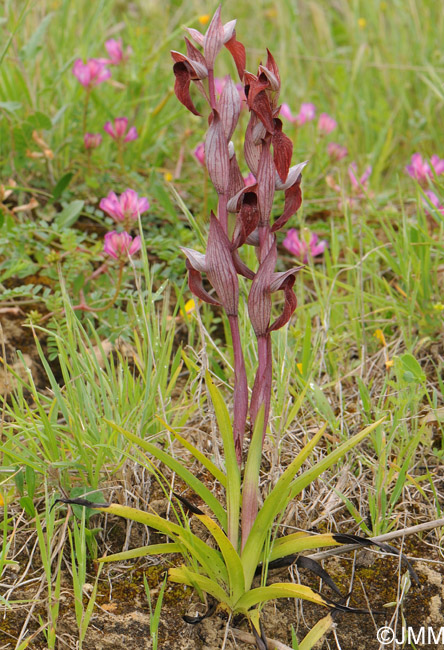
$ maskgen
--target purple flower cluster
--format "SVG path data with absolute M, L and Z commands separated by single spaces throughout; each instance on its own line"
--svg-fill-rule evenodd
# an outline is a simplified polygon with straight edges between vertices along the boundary
M 140 236 L 132 237 L 126 230 L 130 230 L 138 220 L 138 216 L 149 210 L 150 205 L 147 197 L 139 197 L 137 193 L 131 189 L 127 189 L 118 197 L 114 192 L 110 191 L 107 197 L 102 198 L 99 205 L 101 209 L 118 223 L 123 226 L 125 230 L 120 232 L 114 231 L 110 232 L 105 235 L 105 244 L 104 251 L 110 256 L 123 262 L 140 250 L 141 246 L 141 240 Z
M 419 152 L 412 155 L 410 164 L 406 166 L 405 170 L 410 177 L 416 180 L 423 188 L 428 187 L 433 183 L 436 177 L 444 174 L 444 160 L 435 154 L 430 157 L 430 164 Z M 444 205 L 441 204 L 438 196 L 431 188 L 424 191 L 426 198 L 424 202 L 425 209 L 429 209 L 429 202 L 440 212 L 444 215 Z
M 290 107 L 286 102 L 281 105 L 280 115 L 290 122 L 295 124 L 300 127 L 306 123 L 314 120 L 316 116 L 316 106 L 312 103 L 302 103 L 299 112 L 294 116 Z M 320 136 L 326 136 L 333 132 L 337 127 L 337 121 L 329 114 L 322 112 L 319 116 L 317 124 L 317 130 Z M 327 146 L 327 152 L 332 161 L 338 161 L 348 155 L 347 148 L 336 143 L 329 143 Z
M 315 257 L 320 255 L 324 252 L 328 245 L 325 240 L 319 240 L 318 234 L 301 231 L 300 237 L 296 229 L 289 229 L 282 245 L 290 252 L 306 264 L 310 257 Z
M 364 171 L 360 176 L 357 173 L 357 166 L 356 162 L 352 162 L 348 168 L 348 175 L 350 183 L 350 190 L 343 201 L 343 190 L 331 175 L 327 175 L 326 179 L 327 185 L 340 195 L 341 197 L 338 202 L 338 207 L 341 211 L 344 207 L 344 202 L 348 207 L 353 208 L 357 207 L 362 199 L 371 195 L 368 185 L 368 181 L 372 171 L 372 166 L 368 165 Z
M 105 47 L 110 58 L 89 58 L 85 64 L 81 59 L 77 59 L 74 63 L 72 71 L 74 75 L 82 86 L 86 89 L 88 95 L 94 87 L 108 80 L 111 76 L 111 72 L 107 65 L 116 66 L 126 61 L 131 53 L 132 49 L 128 46 L 125 52 L 123 48 L 122 39 L 110 39 L 105 42 Z M 128 118 L 124 117 L 117 117 L 113 122 L 107 121 L 103 128 L 112 138 L 120 144 L 129 142 L 138 138 L 138 133 L 135 126 L 128 128 Z M 97 148 L 102 143 L 102 135 L 86 132 L 84 134 L 84 143 L 85 149 L 89 150 Z

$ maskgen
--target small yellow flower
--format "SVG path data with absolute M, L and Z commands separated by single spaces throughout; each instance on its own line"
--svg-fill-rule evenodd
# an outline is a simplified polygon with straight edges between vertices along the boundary
M 205 25 L 209 22 L 210 18 L 210 14 L 206 14 L 199 16 L 198 20 L 201 25 Z
M 272 7 L 265 10 L 265 16 L 270 19 L 276 18 L 278 14 L 277 9 L 274 7 Z
M 362 30 L 366 27 L 367 21 L 366 23 L 366 19 L 361 17 L 361 18 L 358 19 L 358 25 L 361 30 Z
M 196 304 L 194 300 L 195 299 L 191 299 L 186 302 L 184 306 L 184 310 L 180 309 L 180 313 L 182 317 L 186 314 L 186 315 L 190 315 L 196 308 Z
M 386 343 L 385 337 L 383 332 L 381 329 L 377 329 L 374 334 L 374 336 L 385 348 L 387 344 Z
M 303 373 L 303 367 L 302 363 L 297 363 L 297 368 L 302 375 Z
M 386 369 L 389 370 L 394 364 L 394 360 L 392 359 L 387 359 L 385 363 Z
M 433 310 L 439 313 L 440 311 L 441 313 L 444 309 L 444 305 L 440 302 L 433 304 Z
M 164 178 L 166 182 L 171 182 L 173 179 L 173 175 L 172 173 L 168 171 L 169 172 L 165 172 L 164 177 Z

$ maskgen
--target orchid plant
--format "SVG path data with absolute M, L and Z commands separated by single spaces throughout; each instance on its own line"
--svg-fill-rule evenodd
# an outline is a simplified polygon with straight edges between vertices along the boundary
M 249 621 L 259 649 L 268 646 L 259 617 L 262 604 L 270 599 L 291 597 L 306 599 L 329 608 L 348 609 L 305 586 L 288 582 L 266 585 L 267 568 L 277 562 L 292 563 L 300 552 L 322 546 L 333 546 L 352 541 L 368 544 L 372 541 L 347 535 L 295 533 L 277 539 L 272 525 L 302 490 L 383 422 L 378 421 L 344 442 L 322 459 L 297 475 L 324 432 L 325 426 L 309 441 L 283 473 L 259 510 L 259 473 L 271 402 L 272 376 L 272 332 L 286 325 L 297 307 L 293 286 L 299 267 L 277 272 L 277 234 L 301 206 L 301 174 L 307 162 L 292 165 L 293 142 L 283 133 L 279 101 L 281 83 L 278 66 L 268 50 L 266 64 L 260 64 L 256 75 L 246 71 L 245 47 L 236 39 L 235 20 L 223 25 L 218 7 L 205 34 L 190 28 L 188 33 L 202 52 L 186 38 L 187 54 L 172 51 L 176 95 L 183 105 L 195 115 L 200 115 L 189 92 L 192 82 L 209 108 L 209 124 L 204 147 L 205 164 L 218 197 L 217 214 L 211 214 L 205 253 L 184 247 L 190 289 L 198 299 L 224 308 L 228 320 L 234 356 L 234 399 L 232 420 L 222 395 L 208 373 L 206 379 L 224 448 L 224 470 L 168 425 L 163 424 L 224 489 L 225 499 L 221 502 L 204 482 L 188 469 L 185 462 L 145 439 L 139 435 L 110 422 L 115 431 L 133 443 L 142 463 L 161 480 L 161 472 L 150 458 L 155 458 L 176 473 L 204 502 L 205 512 L 176 493 L 172 508 L 177 522 L 164 519 L 156 514 L 114 504 L 93 504 L 81 499 L 64 501 L 80 504 L 146 524 L 166 535 L 170 541 L 106 557 L 100 561 L 122 560 L 150 554 L 180 553 L 187 565 L 170 569 L 169 580 L 196 587 L 199 592 L 208 594 L 235 614 L 244 614 Z M 227 76 L 219 96 L 216 88 L 215 63 L 223 45 L 230 51 L 243 86 L 250 117 L 244 137 L 244 157 L 252 175 L 253 184 L 245 185 L 232 140 L 241 110 L 238 90 L 233 80 Z M 247 301 L 248 315 L 256 338 L 258 364 L 250 398 L 239 324 L 239 314 L 242 300 L 238 276 L 251 282 Z M 101 207 L 119 221 L 132 218 L 122 200 L 110 195 L 102 201 Z M 330 613 L 301 646 L 307 650 L 333 624 Z M 213 541 L 210 545 L 191 530 L 188 519 L 189 512 L 203 523 Z M 258 268 L 250 268 L 241 257 L 242 246 L 254 246 Z M 284 207 L 279 217 L 271 218 L 275 192 L 284 192 Z M 280 314 L 272 320 L 272 295 L 277 292 L 284 294 Z M 324 570 L 317 564 L 315 572 L 334 585 Z M 255 577 L 262 573 L 262 586 L 253 586 Z M 202 274 L 206 277 L 213 291 L 204 289 Z M 137 205 L 137 210 L 142 213 L 146 206 Z

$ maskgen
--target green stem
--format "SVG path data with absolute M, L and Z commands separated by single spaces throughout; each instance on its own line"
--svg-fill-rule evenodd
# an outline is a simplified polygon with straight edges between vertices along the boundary
M 85 137 L 87 125 L 87 114 L 89 102 L 90 98 L 91 90 L 90 88 L 86 88 L 83 111 L 82 126 L 83 139 Z
M 124 144 L 122 139 L 120 138 L 118 139 L 117 140 L 117 147 L 118 151 L 117 152 L 117 157 L 118 163 L 121 169 L 122 174 L 124 174 L 125 170 L 123 156 L 123 148 Z
M 121 287 L 123 275 L 123 270 L 125 266 L 125 260 L 120 262 L 119 274 L 118 278 L 115 292 L 113 296 L 107 304 L 101 308 L 97 308 L 89 307 L 87 311 L 92 311 L 95 313 L 102 312 L 108 309 L 113 306 L 117 299 L 119 295 Z

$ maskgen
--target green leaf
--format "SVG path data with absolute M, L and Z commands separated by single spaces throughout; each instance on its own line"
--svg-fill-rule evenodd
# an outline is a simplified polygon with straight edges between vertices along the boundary
M 57 183 L 53 191 L 53 197 L 52 195 L 53 200 L 59 199 L 62 195 L 64 191 L 68 186 L 74 175 L 72 172 L 68 172 L 61 177 Z
M 227 593 L 214 581 L 208 578 L 190 570 L 184 566 L 181 567 L 169 569 L 168 573 L 169 579 L 173 582 L 184 584 L 197 588 L 213 596 L 218 602 L 227 604 L 232 609 L 232 602 Z
M 22 105 L 20 102 L 12 101 L 6 101 L 4 102 L 0 102 L 0 109 L 2 109 L 8 112 L 13 113 L 14 113 L 22 107 Z
M 101 491 L 91 491 L 90 486 L 76 486 L 71 489 L 69 495 L 71 499 L 79 498 L 80 497 L 92 503 L 103 502 L 105 501 L 105 497 Z M 85 508 L 78 505 L 74 504 L 70 507 L 72 507 L 73 512 L 77 519 L 82 520 L 83 512 Z M 85 516 L 87 521 L 94 513 L 93 508 L 86 508 Z
M 423 383 L 426 381 L 426 377 L 419 363 L 413 355 L 409 353 L 404 353 L 399 359 L 402 365 L 402 369 L 404 370 L 404 374 L 403 378 L 409 383 L 415 381 L 418 383 Z
M 223 487 L 226 488 L 226 476 L 210 459 L 197 449 L 197 448 L 184 438 L 176 431 L 160 418 L 158 418 L 162 425 L 175 436 L 176 439 L 202 464 Z
M 335 540 L 333 534 L 327 533 L 319 535 L 300 533 L 299 532 L 277 539 L 274 544 L 270 554 L 267 558 L 268 562 L 290 555 L 317 548 L 335 546 L 339 546 L 342 544 Z
M 45 16 L 25 46 L 21 49 L 19 54 L 21 59 L 24 61 L 31 59 L 33 59 L 42 45 L 42 43 L 49 25 L 55 14 L 53 11 Z
M 228 538 L 217 524 L 209 517 L 205 515 L 195 515 L 208 529 L 216 541 L 222 553 L 228 573 L 230 590 L 230 595 L 233 601 L 237 601 L 245 592 L 245 584 L 243 568 L 239 555 L 234 547 Z
M 297 598 L 309 601 L 324 606 L 330 606 L 322 597 L 307 586 L 290 583 L 277 583 L 269 586 L 252 589 L 242 596 L 235 604 L 235 610 L 240 612 L 247 613 L 249 609 L 264 602 L 278 598 Z
M 209 489 L 196 477 L 178 461 L 167 453 L 140 437 L 128 431 L 111 421 L 104 419 L 106 423 L 136 445 L 162 462 L 179 475 L 189 486 L 193 491 L 201 497 L 214 514 L 225 530 L 227 523 L 227 514 L 217 499 Z
M 318 641 L 330 630 L 334 623 L 332 615 L 330 613 L 318 621 L 308 633 L 301 642 L 298 647 L 298 650 L 311 650 Z
M 23 508 L 28 516 L 32 518 L 35 517 L 35 509 L 34 504 L 32 498 L 28 496 L 24 496 L 19 499 L 19 503 L 21 508 Z
M 68 228 L 72 226 L 77 220 L 84 206 L 84 200 L 75 200 L 68 205 L 55 217 L 54 222 L 61 228 Z
M 50 118 L 41 112 L 36 112 L 27 118 L 27 122 L 33 129 L 40 130 L 47 130 L 51 129 L 52 125 Z
M 228 582 L 228 574 L 219 552 L 209 546 L 198 537 L 182 526 L 166 520 L 160 516 L 142 511 L 138 509 L 111 503 L 109 506 L 96 508 L 101 512 L 105 512 L 147 525 L 167 535 L 175 542 L 180 542 L 201 565 L 209 575 L 213 576 L 218 581 L 222 581 L 227 584 Z M 180 552 L 184 553 L 184 549 Z
M 35 491 L 36 478 L 36 474 L 33 468 L 29 466 L 25 466 L 25 475 L 27 491 L 29 498 L 33 499 Z
M 274 488 L 268 496 L 258 514 L 242 551 L 241 558 L 243 564 L 246 584 L 246 588 L 250 587 L 263 550 L 264 543 L 275 519 L 289 501 L 288 495 L 291 483 L 296 473 L 306 459 L 310 454 L 325 431 L 326 425 L 324 425 L 306 445 L 288 467 L 279 479 Z
M 207 371 L 206 376 L 207 387 L 210 393 L 223 444 L 226 467 L 227 484 L 226 497 L 227 502 L 228 536 L 235 549 L 237 549 L 239 532 L 240 493 L 240 471 L 237 461 L 233 435 L 233 431 L 228 411 L 221 394 L 213 382 L 209 373 Z

